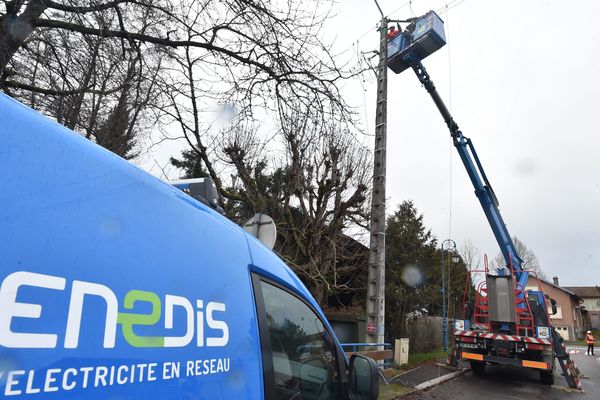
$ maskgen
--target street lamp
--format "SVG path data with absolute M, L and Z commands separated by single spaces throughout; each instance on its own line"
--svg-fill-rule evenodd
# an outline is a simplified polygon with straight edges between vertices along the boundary
M 443 302 L 442 306 L 443 308 L 442 312 L 443 322 L 442 330 L 443 336 L 443 348 L 444 352 L 448 352 L 447 328 L 446 305 L 446 292 L 445 283 L 444 260 L 444 250 L 451 250 L 453 253 L 452 258 L 452 262 L 458 262 L 459 260 L 456 254 L 456 243 L 450 239 L 445 239 L 441 244 L 442 270 L 442 290 L 441 288 Z

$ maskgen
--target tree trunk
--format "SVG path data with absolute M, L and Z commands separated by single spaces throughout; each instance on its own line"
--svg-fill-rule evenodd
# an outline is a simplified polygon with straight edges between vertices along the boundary
M 321 282 L 315 282 L 311 287 L 311 292 L 315 298 L 320 307 L 323 307 L 324 297 L 324 284 Z
M 17 15 L 19 9 L 11 10 L 4 15 L 0 17 L 0 80 L 6 79 L 5 72 L 6 67 L 14 55 L 36 27 L 37 21 L 46 8 L 45 1 L 41 0 L 31 0 L 21 15 Z
M 0 19 L 0 79 L 5 80 L 5 69 L 8 63 L 12 58 L 18 48 L 21 44 L 16 44 L 14 40 L 11 39 L 12 37 L 7 30 L 9 24 L 7 18 L 10 18 L 10 16 L 2 16 Z

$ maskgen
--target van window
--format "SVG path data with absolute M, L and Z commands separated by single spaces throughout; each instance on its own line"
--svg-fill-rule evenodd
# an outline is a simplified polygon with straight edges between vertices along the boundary
M 264 354 L 272 360 L 273 384 L 275 393 L 275 400 L 299 399 L 324 400 L 338 398 L 339 388 L 339 374 L 335 342 L 316 313 L 306 304 L 296 296 L 276 286 L 261 280 L 260 285 L 264 307 L 266 323 L 266 331 L 270 344 L 270 355 Z

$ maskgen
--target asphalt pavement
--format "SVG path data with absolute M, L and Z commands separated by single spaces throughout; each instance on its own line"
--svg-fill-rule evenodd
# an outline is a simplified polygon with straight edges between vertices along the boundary
M 530 369 L 492 366 L 488 365 L 485 375 L 481 377 L 468 373 L 427 390 L 410 394 L 402 398 L 412 400 L 450 400 L 454 399 L 469 400 L 568 400 L 572 399 L 585 400 L 600 400 L 600 354 L 596 353 L 594 357 L 585 355 L 585 348 L 570 348 L 579 354 L 570 354 L 583 375 L 581 380 L 583 392 L 570 392 L 558 364 L 555 373 L 555 385 L 550 386 L 539 383 L 539 373 L 535 370 Z

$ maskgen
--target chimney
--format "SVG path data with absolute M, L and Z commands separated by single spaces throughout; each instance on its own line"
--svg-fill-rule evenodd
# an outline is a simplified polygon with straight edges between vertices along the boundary
M 553 282 L 555 286 L 559 286 L 559 280 L 557 276 L 554 276 L 553 278 Z

